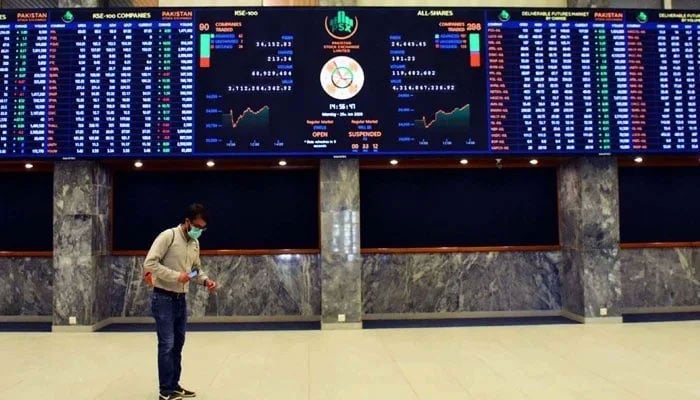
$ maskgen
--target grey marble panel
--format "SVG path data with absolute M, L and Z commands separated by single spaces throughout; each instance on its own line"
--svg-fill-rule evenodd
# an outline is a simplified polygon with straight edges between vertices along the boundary
M 700 1 L 696 0 L 673 0 L 672 3 L 673 9 L 684 10 L 700 10 Z
M 362 280 L 363 311 L 368 314 L 379 313 L 447 312 L 459 311 L 460 296 L 462 287 L 461 276 L 464 254 L 401 254 L 397 255 L 383 254 L 363 255 Z
M 96 236 L 95 230 L 97 225 L 95 222 L 96 216 L 84 215 L 76 215 L 54 216 L 54 255 L 68 257 L 91 256 L 94 251 Z
M 110 299 L 111 311 L 111 316 L 118 317 L 143 316 L 150 316 L 150 300 L 148 287 L 142 277 L 142 268 L 144 257 L 116 257 L 104 257 L 102 263 L 111 273 Z
M 127 8 L 136 7 L 159 7 L 159 0 L 109 0 L 109 7 L 123 7 Z
M 624 307 L 631 308 L 673 307 L 682 306 L 700 306 L 700 248 L 677 248 L 675 249 L 629 249 L 621 250 L 621 264 L 623 303 Z
M 578 160 L 581 183 L 582 209 L 582 232 L 581 239 L 582 249 L 603 249 L 616 248 L 620 242 L 619 211 L 619 191 L 617 165 L 615 158 L 603 157 L 586 157 Z
M 112 273 L 108 266 L 101 262 L 102 258 L 99 258 L 100 262 L 95 271 L 95 298 L 93 304 L 94 321 L 97 322 L 104 320 L 112 316 L 111 313 L 111 305 L 112 299 L 110 289 L 112 285 Z
M 338 314 L 345 314 L 347 322 L 360 322 L 362 311 L 361 274 L 362 264 L 361 257 L 352 254 L 348 255 L 329 253 L 322 253 L 322 264 L 322 318 L 323 322 L 338 322 Z
M 4 9 L 33 9 L 52 8 L 56 8 L 58 5 L 58 0 L 4 0 L 0 2 L 0 6 Z
M 55 164 L 54 175 L 54 218 L 65 215 L 93 215 L 97 214 L 97 207 L 98 187 L 95 183 L 95 165 L 90 162 L 60 162 Z
M 581 239 L 580 235 L 581 231 L 579 227 L 583 225 L 581 212 L 582 204 L 580 175 L 578 173 L 576 164 L 573 161 L 560 167 L 559 172 L 559 223 L 560 243 L 566 248 L 576 248 L 580 247 Z
M 413 313 L 485 311 L 561 310 L 560 278 L 561 256 L 559 252 L 494 252 L 486 253 L 405 254 L 397 255 L 364 255 L 362 278 L 364 312 L 368 314 L 383 313 Z
M 610 0 L 567 0 L 567 6 L 573 8 L 606 8 L 610 7 Z
M 321 212 L 321 247 L 325 252 L 341 254 L 360 254 L 360 217 L 358 211 L 345 210 L 336 212 Z
M 9 316 L 52 316 L 53 304 L 53 265 L 51 258 L 28 257 L 26 258 L 0 258 L 0 299 L 0 315 Z
M 100 7 L 100 0 L 58 0 L 59 4 L 59 7 L 64 8 L 69 8 L 90 7 Z
M 279 255 L 277 256 L 240 257 L 204 257 L 203 262 L 206 272 L 216 279 L 220 286 L 215 295 L 211 295 L 201 286 L 193 288 L 206 296 L 197 298 L 207 301 L 206 311 L 208 315 L 247 315 L 251 316 L 262 315 L 320 315 L 320 269 L 317 255 Z
M 111 211 L 110 209 L 111 197 L 111 185 L 98 184 L 96 187 L 96 214 L 105 215 L 110 215 Z
M 54 325 L 67 324 L 70 316 L 75 316 L 79 325 L 91 325 L 109 316 L 111 308 L 109 297 L 111 282 L 111 275 L 109 270 L 100 267 L 101 257 L 107 253 L 111 230 L 109 219 L 110 199 L 110 185 L 108 171 L 96 162 L 60 162 L 55 165 L 54 178 L 54 287 L 53 299 Z
M 559 195 L 559 201 L 560 209 L 579 209 L 582 207 L 581 186 L 581 180 L 577 168 L 577 164 L 574 162 L 570 162 L 561 166 L 558 173 Z
M 189 315 L 194 316 L 282 316 L 293 315 L 314 316 L 320 314 L 321 295 L 320 280 L 320 269 L 317 255 L 281 255 L 249 257 L 202 256 L 203 269 L 210 277 L 218 282 L 219 288 L 213 295 L 197 284 L 191 284 L 188 299 Z M 113 316 L 150 316 L 150 292 L 142 277 L 143 257 L 106 257 L 104 261 L 112 271 L 111 308 Z
M 354 211 L 359 211 L 360 206 L 359 193 L 359 161 L 355 159 L 342 160 L 324 159 L 321 163 L 320 173 L 321 211 L 326 212 L 336 212 L 349 210 Z
M 320 6 L 333 6 L 346 7 L 358 5 L 356 0 L 320 0 L 319 3 Z
M 595 317 L 600 315 L 600 308 L 607 308 L 610 316 L 620 315 L 621 303 L 621 283 L 619 253 L 619 193 L 616 160 L 608 157 L 586 157 L 576 159 L 562 166 L 559 172 L 560 231 L 563 249 L 562 280 L 562 305 L 565 310 L 587 317 Z
M 564 248 L 577 249 L 581 249 L 583 231 L 582 227 L 583 225 L 581 209 L 567 208 L 560 208 L 559 213 L 559 223 L 560 243 Z
M 583 276 L 583 259 L 579 251 L 565 248 L 562 252 L 561 285 L 562 308 L 567 311 L 583 316 L 585 312 L 584 299 Z
M 464 260 L 461 283 L 460 311 L 495 311 L 528 310 L 561 310 L 560 275 L 561 254 L 557 252 L 541 253 L 537 252 L 501 252 L 469 254 Z M 497 292 L 505 295 L 502 300 L 496 302 Z
M 94 254 L 95 240 L 96 216 L 86 215 L 65 215 L 54 217 L 54 293 L 53 298 L 54 324 L 58 325 L 67 324 L 70 316 L 76 316 L 79 325 L 90 325 L 95 323 L 97 314 L 95 307 L 97 258 Z
M 614 159 L 604 157 L 598 158 L 587 157 L 574 160 L 561 167 L 559 172 L 560 180 L 559 197 L 561 242 L 564 247 L 582 250 L 608 249 L 617 247 L 620 239 L 619 232 L 619 200 L 617 172 L 617 165 Z
M 111 223 L 109 215 L 99 214 L 99 215 L 92 217 L 93 231 L 93 240 L 92 247 L 94 255 L 103 256 L 108 255 L 110 251 L 111 235 Z
M 67 325 L 70 316 L 76 316 L 78 325 L 91 325 L 97 322 L 95 318 L 95 308 L 96 290 L 95 277 L 98 258 L 87 253 L 76 253 L 63 255 L 54 255 L 54 282 L 53 311 L 53 321 L 55 325 Z
M 617 316 L 621 315 L 622 302 L 621 267 L 618 249 L 609 249 L 607 250 L 587 250 L 580 252 L 583 259 L 583 279 L 585 314 L 586 317 L 596 317 L 600 316 L 600 308 L 608 308 L 608 316 Z
M 664 9 L 664 0 L 609 0 L 609 8 L 632 8 L 637 10 L 650 9 Z M 673 0 L 673 5 L 676 9 L 676 2 L 680 0 Z
M 112 316 L 111 309 L 111 294 L 110 289 L 112 285 L 112 272 L 108 265 L 103 264 L 104 256 L 110 253 L 111 235 L 111 175 L 105 167 L 100 165 L 93 166 L 93 183 L 95 186 L 96 200 L 95 205 L 95 215 L 93 218 L 93 253 L 99 261 L 95 266 L 95 297 L 93 305 L 95 322 L 98 322 Z

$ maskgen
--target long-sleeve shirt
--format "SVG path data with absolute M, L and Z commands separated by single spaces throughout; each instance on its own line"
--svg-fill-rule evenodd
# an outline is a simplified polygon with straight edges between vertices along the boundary
M 177 280 L 182 272 L 189 273 L 193 267 L 202 268 L 199 255 L 200 251 L 198 240 L 189 238 L 180 226 L 161 232 L 154 241 L 143 264 L 144 273 L 151 272 L 154 286 L 169 291 L 179 293 L 188 293 L 189 283 L 181 283 Z M 208 277 L 201 273 L 195 278 L 198 283 L 203 284 Z

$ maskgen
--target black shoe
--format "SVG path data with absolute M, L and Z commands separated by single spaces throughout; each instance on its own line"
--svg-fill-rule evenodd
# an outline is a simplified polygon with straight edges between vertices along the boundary
M 178 386 L 178 387 L 173 393 L 178 395 L 182 398 L 192 398 L 196 397 L 196 393 L 185 389 L 180 386 Z
M 159 400 L 183 400 L 183 397 L 179 394 L 176 392 L 174 392 L 168 395 L 164 394 L 160 394 L 159 396 Z

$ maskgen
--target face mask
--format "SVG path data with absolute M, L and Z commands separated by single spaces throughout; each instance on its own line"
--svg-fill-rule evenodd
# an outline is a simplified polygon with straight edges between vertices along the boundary
M 199 238 L 201 235 L 203 231 L 202 229 L 192 226 L 191 226 L 187 233 L 188 233 L 188 236 L 195 240 Z

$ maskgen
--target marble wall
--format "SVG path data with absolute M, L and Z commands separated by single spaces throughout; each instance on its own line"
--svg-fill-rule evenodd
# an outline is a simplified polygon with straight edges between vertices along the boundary
M 2 0 L 0 3 L 0 8 L 5 9 L 29 9 L 52 8 L 56 8 L 59 4 L 58 0 Z
M 90 7 L 99 7 L 101 2 L 100 0 L 58 0 L 59 8 L 69 8 Z
M 664 7 L 664 0 L 568 0 L 567 2 L 569 7 L 590 8 L 628 8 L 641 9 L 648 8 L 655 9 Z M 678 0 L 674 0 L 674 2 Z
M 610 7 L 611 0 L 567 0 L 567 6 L 571 8 L 603 8 Z
M 357 4 L 357 0 L 319 0 L 319 5 L 322 6 L 338 6 L 343 7 L 356 6 Z
M 363 265 L 362 283 L 364 313 L 462 312 L 469 311 L 565 310 L 583 317 L 599 317 L 601 308 L 608 308 L 608 316 L 619 316 L 623 307 L 619 242 L 619 225 L 617 167 L 615 159 L 603 157 L 577 158 L 560 167 L 559 190 L 561 252 L 547 253 L 514 252 L 494 253 L 399 255 L 380 255 L 366 256 Z
M 275 256 L 202 256 L 203 270 L 220 285 L 218 289 L 213 295 L 199 285 L 191 284 L 188 298 L 189 315 L 196 317 L 209 316 L 318 316 L 321 312 L 321 293 L 319 255 L 279 255 Z M 149 289 L 142 278 L 143 257 L 104 257 L 103 262 L 111 273 L 110 302 L 110 316 L 117 317 L 150 316 L 150 304 Z
M 560 308 L 583 311 L 583 295 L 582 278 L 562 291 L 567 275 L 582 272 L 580 267 L 572 268 L 567 256 L 559 252 L 422 254 L 418 255 L 364 255 L 362 265 L 362 290 L 363 312 L 369 314 L 520 310 L 556 310 Z M 233 257 L 218 256 L 204 257 L 205 264 L 212 266 L 212 275 L 221 281 L 222 287 L 215 298 L 198 288 L 193 288 L 191 314 L 197 316 L 300 315 L 307 316 L 320 316 L 320 266 L 316 255 Z M 622 309 L 700 306 L 700 249 L 680 248 L 676 249 L 626 249 L 620 251 Z M 7 272 L 0 276 L 0 316 L 52 316 L 53 271 L 51 258 L 28 257 L 24 258 L 0 258 L 0 269 Z M 96 280 L 108 286 L 96 291 L 104 297 L 95 303 L 109 308 L 99 310 L 102 319 L 111 316 L 150 316 L 148 293 L 140 274 L 143 257 L 103 257 L 99 271 L 107 273 L 107 277 Z M 231 282 L 240 292 L 231 292 Z
M 700 248 L 676 248 L 672 249 L 627 249 L 621 250 L 623 304 L 625 308 L 647 308 L 700 306 Z
M 0 298 L 0 316 L 51 316 L 53 311 L 52 301 L 53 297 L 53 265 L 51 257 L 28 257 L 24 258 L 6 257 L 0 257 Z
M 418 7 L 553 7 L 562 8 L 566 7 L 567 0 L 502 0 L 487 2 L 480 0 L 356 0 L 356 5 L 361 6 L 372 6 L 403 7 L 407 6 Z
M 490 252 L 483 253 L 399 254 L 383 254 L 365 255 L 363 261 L 362 284 L 363 309 L 365 314 L 432 313 L 483 311 L 506 311 L 561 310 L 560 270 L 562 258 L 560 252 Z

